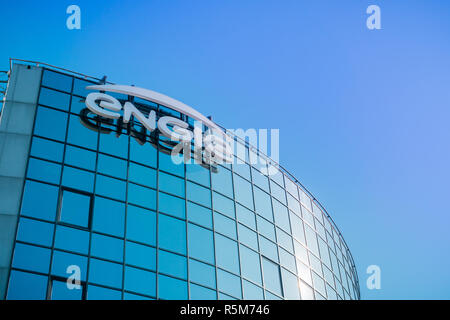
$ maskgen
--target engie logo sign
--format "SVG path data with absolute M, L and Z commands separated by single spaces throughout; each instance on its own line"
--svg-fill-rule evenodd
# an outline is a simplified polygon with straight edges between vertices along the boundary
M 268 129 L 227 130 L 227 133 L 208 118 L 186 104 L 151 90 L 125 85 L 93 85 L 85 88 L 99 91 L 88 94 L 85 100 L 86 108 L 80 114 L 83 124 L 94 130 L 98 130 L 103 133 L 110 133 L 113 129 L 101 128 L 96 123 L 105 123 L 110 124 L 115 121 L 119 135 L 123 125 L 128 126 L 128 133 L 133 136 L 143 145 L 146 140 L 147 132 L 161 135 L 171 140 L 169 149 L 165 146 L 159 150 L 166 153 L 170 152 L 173 162 L 177 164 L 183 163 L 192 164 L 191 157 L 196 164 L 209 166 L 221 163 L 232 163 L 236 161 L 238 165 L 244 163 L 243 159 L 247 159 L 248 164 L 257 165 L 262 174 L 270 175 L 278 173 L 279 149 L 279 129 L 270 129 L 270 140 L 271 158 L 276 162 L 272 164 L 268 158 L 260 156 L 256 150 L 247 153 L 242 142 L 235 143 L 234 136 L 238 137 L 254 146 L 258 146 L 258 150 L 267 155 L 268 144 Z M 155 103 L 176 111 L 194 120 L 193 124 L 166 114 L 159 114 L 159 119 L 154 109 L 145 114 L 139 109 L 139 105 L 134 98 L 138 98 Z M 121 101 L 106 92 L 122 94 L 128 97 L 127 101 Z M 134 123 L 139 122 L 142 126 L 139 133 L 130 122 Z M 92 119 L 87 116 L 91 112 L 97 115 L 97 119 Z
M 172 150 L 172 160 L 177 163 L 183 160 L 190 164 L 192 145 L 194 146 L 194 160 L 200 162 L 205 162 L 209 164 L 224 163 L 222 162 L 231 163 L 233 159 L 232 138 L 226 134 L 223 130 L 210 120 L 200 113 L 192 108 L 176 100 L 150 90 L 126 85 L 95 85 L 86 87 L 88 89 L 101 91 L 89 93 L 86 98 L 85 103 L 88 109 L 100 117 L 110 119 L 120 119 L 125 124 L 129 123 L 132 117 L 151 133 L 157 129 L 164 136 L 177 143 Z M 103 92 L 113 92 L 143 99 L 168 107 L 181 113 L 195 120 L 193 130 L 189 129 L 189 124 L 181 119 L 169 116 L 162 116 L 157 120 L 156 112 L 152 109 L 147 117 L 131 102 L 127 101 L 123 104 L 116 98 Z M 178 155 L 182 152 L 184 156 L 182 160 Z M 203 125 L 209 129 L 203 132 Z

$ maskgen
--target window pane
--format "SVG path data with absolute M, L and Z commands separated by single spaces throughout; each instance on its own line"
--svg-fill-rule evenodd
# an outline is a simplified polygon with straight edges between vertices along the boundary
M 96 163 L 96 155 L 94 152 L 79 148 L 67 145 L 66 147 L 64 163 L 67 164 L 79 167 L 85 169 L 94 171 Z
M 34 130 L 34 134 L 45 137 L 61 141 L 64 141 L 65 139 L 67 120 L 67 114 L 63 112 L 54 110 L 39 106 L 37 111 Z
M 126 179 L 127 175 L 127 162 L 123 160 L 113 157 L 101 154 L 99 154 L 98 157 L 98 172 L 102 173 L 119 178 L 124 179 Z
M 192 300 L 216 300 L 216 291 L 197 285 L 191 283 L 190 286 L 190 295 L 189 299 Z
M 125 267 L 125 286 L 124 284 L 125 289 L 133 292 L 147 295 L 152 296 L 156 296 L 156 277 L 155 273 L 148 271 L 143 270 L 130 267 Z
M 63 91 L 70 93 L 72 88 L 72 77 L 48 70 L 44 70 L 42 78 L 42 85 L 48 87 Z
M 187 288 L 187 282 L 169 277 L 162 275 L 158 275 L 158 295 L 160 299 L 175 300 L 183 300 L 187 299 L 188 295 Z
M 91 197 L 84 194 L 77 193 L 66 190 L 63 190 L 61 202 L 60 209 L 59 221 L 87 228 L 89 224 L 91 201 Z
M 195 260 L 189 259 L 189 275 L 190 281 L 210 287 L 215 289 L 216 284 L 216 280 L 215 269 L 214 267 Z
M 8 289 L 7 300 L 45 300 L 47 292 L 47 283 L 48 277 L 14 270 L 11 271 Z
M 300 298 L 299 292 L 298 281 L 297 277 L 293 274 L 283 269 L 282 270 L 282 274 L 283 288 L 284 298 L 288 300 L 299 300 Z
M 124 231 L 125 209 L 125 205 L 122 203 L 100 197 L 96 197 L 95 200 L 92 228 L 96 231 L 113 235 L 123 237 Z
M 61 165 L 41 160 L 30 158 L 28 166 L 27 177 L 34 179 L 56 184 L 59 184 L 61 173 Z
M 130 160 L 149 166 L 156 168 L 157 158 L 157 151 L 154 146 L 149 143 L 145 143 L 144 145 L 140 145 L 134 138 L 130 138 Z
M 47 106 L 66 111 L 69 111 L 70 95 L 68 94 L 53 90 L 46 88 L 41 88 L 39 96 L 39 104 Z
M 188 219 L 190 221 L 199 224 L 208 228 L 212 228 L 212 216 L 211 209 L 208 209 L 199 205 L 192 203 L 188 201 L 187 205 Z
M 184 183 L 185 183 L 184 179 L 180 179 L 180 178 L 160 171 L 159 176 L 159 182 L 158 180 L 160 190 L 169 193 L 174 194 L 178 196 L 183 197 L 185 196 L 185 192 L 184 190 L 185 188 Z
M 91 90 L 87 90 L 86 87 L 94 84 L 92 82 L 76 78 L 74 78 L 73 90 L 73 94 L 75 94 L 84 97 L 90 92 L 92 92 Z
M 152 211 L 140 208 L 128 204 L 127 213 L 127 237 L 128 239 L 140 242 L 151 245 L 156 245 L 156 214 Z
M 29 270 L 44 273 L 49 273 L 50 257 L 51 250 L 43 248 L 19 243 L 16 243 L 14 250 L 14 253 L 12 266 L 16 268 Z
M 272 207 L 270 195 L 259 189 L 259 188 L 256 187 L 252 190 L 254 191 L 255 201 L 255 212 L 264 217 L 270 221 L 273 221 Z
M 119 200 L 125 201 L 126 191 L 126 183 L 123 181 L 101 175 L 97 175 L 96 188 L 96 193 L 100 195 L 113 198 Z M 137 196 L 134 192 L 136 190 L 130 190 L 130 195 Z
M 220 267 L 226 270 L 239 274 L 239 269 L 238 248 L 236 242 L 227 238 L 217 234 L 215 234 L 215 244 L 217 264 Z
M 113 287 L 120 288 L 122 284 L 122 265 L 91 258 L 89 268 L 89 281 L 93 283 Z
M 231 218 L 235 218 L 234 203 L 233 201 L 228 198 L 221 195 L 215 192 L 213 194 L 213 206 L 215 211 L 218 211 L 230 217 Z
M 263 265 L 263 271 L 265 288 L 266 288 L 274 293 L 281 295 L 281 288 L 280 273 L 279 266 L 276 264 L 264 258 L 262 259 Z
M 314 300 L 314 296 L 313 289 L 302 281 L 300 281 L 300 287 L 301 299 L 304 300 Z
M 88 285 L 87 295 L 87 299 L 90 300 L 120 300 L 121 298 L 121 292 L 117 290 L 114 290 L 96 286 L 92 285 Z
M 19 222 L 17 234 L 17 240 L 33 243 L 46 246 L 52 246 L 54 225 L 52 224 L 25 218 L 21 217 Z
M 126 263 L 134 266 L 152 270 L 156 270 L 156 249 L 148 246 L 142 245 L 127 241 L 126 246 Z
M 244 205 L 248 208 L 253 210 L 254 206 L 253 205 L 253 198 L 252 187 L 250 183 L 244 179 L 236 175 L 234 175 L 234 183 L 235 197 L 236 201 L 237 201 Z
M 187 182 L 187 199 L 202 205 L 209 207 L 211 207 L 211 193 L 210 189 L 201 186 L 191 182 Z
M 55 250 L 53 253 L 52 265 L 51 274 L 60 277 L 67 278 L 69 274 L 67 273 L 69 266 L 76 266 L 80 268 L 80 273 L 81 281 L 85 281 L 87 273 L 87 258 L 83 256 L 68 253 Z
M 89 232 L 85 231 L 79 229 L 71 228 L 64 226 L 59 225 L 56 226 L 55 241 L 55 248 L 71 251 L 84 254 L 87 254 L 89 249 Z
M 289 233 L 291 232 L 290 227 L 289 217 L 287 208 L 279 202 L 274 199 L 273 198 L 274 216 L 275 220 L 275 224 L 284 230 Z
M 244 299 L 247 300 L 263 300 L 264 298 L 263 289 L 245 280 L 243 282 L 243 287 Z
M 242 177 L 248 180 L 252 180 L 250 178 L 250 168 L 248 164 L 244 163 L 237 163 L 233 165 L 233 171 L 238 174 Z
M 290 219 L 292 226 L 292 234 L 295 239 L 304 244 L 305 244 L 305 236 L 303 227 L 303 223 L 301 219 L 294 214 L 291 213 L 290 215 Z
M 236 276 L 225 271 L 219 269 L 218 271 L 217 269 L 218 283 L 218 289 L 223 292 L 232 296 L 239 299 L 241 298 L 241 282 L 240 278 Z
M 218 172 L 211 172 L 211 176 L 213 189 L 221 193 L 230 197 L 233 197 L 233 188 L 232 183 L 231 172 L 228 170 L 220 166 L 217 167 Z
M 238 223 L 238 227 L 239 241 L 244 244 L 257 251 L 258 251 L 258 245 L 257 236 L 256 232 L 255 232 L 248 228 Z
M 156 170 L 143 166 L 136 164 L 131 162 L 129 165 L 129 180 L 140 184 L 154 188 L 156 188 Z
M 163 170 L 170 173 L 175 174 L 181 177 L 184 177 L 184 164 L 181 159 L 181 164 L 175 164 L 172 159 L 171 156 L 166 154 L 162 152 L 158 152 L 159 158 L 159 166 L 160 170 Z
M 210 186 L 210 170 L 205 168 L 198 164 L 189 164 L 187 165 L 186 166 L 186 171 L 187 179 L 196 182 L 205 186 L 208 187 Z
M 266 220 L 258 216 L 257 217 L 257 225 L 259 233 L 263 235 L 269 239 L 276 242 L 274 225 Z
M 82 298 L 82 286 L 80 286 L 80 289 L 75 288 L 73 289 L 69 289 L 66 282 L 62 281 L 53 280 L 52 282 L 51 291 L 51 300 L 81 300 Z
M 62 185 L 75 189 L 82 190 L 88 192 L 92 192 L 94 183 L 94 174 L 83 170 L 72 168 L 73 167 L 64 166 L 63 171 Z
M 75 115 L 70 115 L 68 133 L 67 142 L 73 144 L 84 147 L 92 149 L 97 149 L 97 144 L 98 132 L 91 130 L 87 128 L 83 125 L 79 116 Z
M 186 257 L 171 253 L 165 251 L 159 250 L 158 257 L 158 272 L 174 276 L 180 278 L 187 279 L 187 261 Z
M 126 159 L 128 158 L 128 142 L 129 136 L 123 133 L 118 137 L 115 132 L 112 132 L 108 134 L 100 134 L 100 140 L 99 151 L 105 153 L 109 154 Z
M 185 219 L 185 200 L 180 198 L 168 195 L 160 192 L 159 195 L 159 211 L 162 212 L 169 214 L 173 216 Z
M 274 261 L 278 261 L 278 249 L 276 244 L 272 242 L 261 236 L 259 236 L 259 242 L 260 250 L 261 254 L 269 258 Z
M 269 182 L 267 176 L 266 176 L 262 174 L 258 171 L 252 168 L 252 173 L 253 183 L 265 191 L 269 193 L 270 192 L 269 187 Z
M 260 258 L 258 253 L 241 245 L 240 250 L 241 272 L 242 276 L 256 283 L 262 284 L 261 273 Z
M 270 181 L 271 194 L 278 200 L 284 204 L 286 204 L 286 197 L 284 189 L 283 189 L 278 185 L 271 180 Z
M 236 225 L 235 220 L 229 218 L 219 213 L 214 212 L 214 227 L 215 231 L 234 239 L 237 239 L 236 232 Z
M 254 230 L 256 230 L 255 214 L 251 211 L 244 207 L 238 204 L 237 203 L 236 208 L 237 220 L 242 223 L 251 228 Z
M 213 233 L 206 229 L 192 224 L 188 224 L 188 238 L 189 256 L 212 264 L 214 263 Z
M 107 236 L 97 234 L 93 233 L 91 240 L 91 255 L 97 257 L 115 261 L 119 262 L 123 262 L 123 240 Z
M 186 254 L 186 222 L 160 214 L 159 215 L 158 227 L 159 247 L 165 249 L 182 254 Z
M 155 190 L 144 187 L 132 183 L 128 183 L 128 201 L 131 203 L 155 210 L 156 208 L 156 192 Z
M 63 144 L 44 139 L 39 138 L 35 136 L 32 140 L 31 155 L 42 158 L 59 162 L 62 162 L 63 153 L 64 149 L 64 145 Z

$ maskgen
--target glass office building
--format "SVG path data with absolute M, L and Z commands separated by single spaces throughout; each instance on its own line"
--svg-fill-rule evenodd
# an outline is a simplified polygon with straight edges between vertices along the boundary
M 359 299 L 359 283 L 352 257 L 340 233 L 326 212 L 293 177 L 281 170 L 275 175 L 267 176 L 263 173 L 272 162 L 253 148 L 246 147 L 245 163 L 210 166 L 195 164 L 174 164 L 167 152 L 171 143 L 154 132 L 148 135 L 138 123 L 113 123 L 88 113 L 84 100 L 89 91 L 86 86 L 100 83 L 94 79 L 71 72 L 32 63 L 13 63 L 0 121 L 0 295 L 7 299 Z M 155 109 L 157 116 L 168 115 L 192 122 L 185 115 L 153 102 L 136 99 L 132 102 L 145 113 Z M 79 288 L 68 286 L 66 282 L 76 276 L 80 278 Z M 259 157 L 258 165 L 248 165 L 250 156 Z M 112 93 L 122 103 L 131 97 Z

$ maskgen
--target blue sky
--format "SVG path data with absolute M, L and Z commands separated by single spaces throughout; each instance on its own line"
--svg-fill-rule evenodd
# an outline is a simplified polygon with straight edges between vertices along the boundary
M 450 299 L 450 211 L 445 199 L 449 198 L 450 81 L 450 1 L 424 0 L 266 1 L 261 0 L 167 1 L 38 1 L 18 1 L 7 1 L 2 7 L 0 70 L 8 70 L 8 57 L 42 61 L 99 77 L 106 74 L 111 81 L 145 87 L 168 95 L 189 104 L 227 128 L 280 128 L 280 161 L 292 173 L 322 202 L 339 226 L 354 256 L 360 276 L 362 299 Z M 367 265 L 380 265 L 382 273 L 382 290 L 368 290 L 365 285 Z M 66 9 L 72 3 L 81 7 L 82 29 L 69 31 L 66 27 Z M 368 30 L 366 9 L 371 3 L 380 6 L 382 30 Z

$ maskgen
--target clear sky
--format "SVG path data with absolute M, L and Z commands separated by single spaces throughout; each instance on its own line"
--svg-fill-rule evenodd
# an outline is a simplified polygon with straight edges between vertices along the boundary
M 0 31 L 0 70 L 8 70 L 8 57 L 42 61 L 98 77 L 105 75 L 113 82 L 140 86 L 160 92 L 189 104 L 227 128 L 280 128 L 280 162 L 322 202 L 339 226 L 353 254 L 360 276 L 362 299 L 450 299 L 450 210 L 447 202 L 450 195 L 449 145 L 450 137 L 450 0 L 340 0 L 300 0 L 114 1 L 15 1 L 2 2 L 2 27 Z M 75 3 L 81 7 L 81 30 L 67 30 L 66 25 L 66 7 Z M 379 264 L 382 273 L 381 290 L 367 290 L 366 285 L 366 267 Z M 381 8 L 381 30 L 368 30 L 366 8 L 374 3 Z

